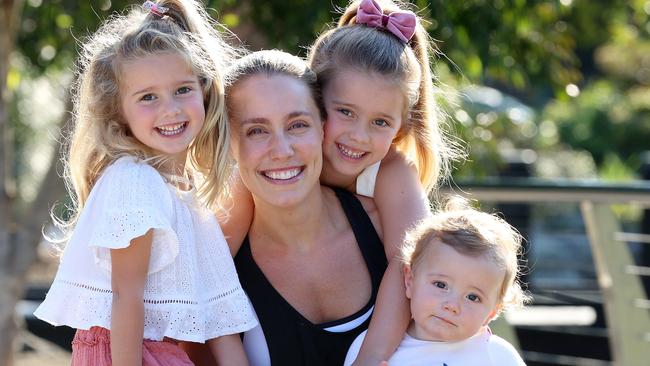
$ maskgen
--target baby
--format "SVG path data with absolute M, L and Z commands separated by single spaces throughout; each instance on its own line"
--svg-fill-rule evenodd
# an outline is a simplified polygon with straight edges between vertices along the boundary
M 509 224 L 499 217 L 469 208 L 463 200 L 455 199 L 448 204 L 446 209 L 421 222 L 418 227 L 409 233 L 403 251 L 406 295 L 410 300 L 412 319 L 403 340 L 389 361 L 389 365 L 499 365 L 526 365 L 513 346 L 503 339 L 491 333 L 488 323 L 497 317 L 500 312 L 509 307 L 522 305 L 526 298 L 517 281 L 518 266 L 517 255 L 521 248 L 521 236 Z M 362 333 L 352 344 L 344 364 L 349 366 L 355 358 L 366 333 Z

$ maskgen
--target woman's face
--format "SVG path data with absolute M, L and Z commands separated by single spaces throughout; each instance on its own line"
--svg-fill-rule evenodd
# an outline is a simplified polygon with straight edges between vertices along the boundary
M 318 109 L 306 84 L 292 76 L 259 74 L 248 77 L 235 86 L 231 92 L 229 105 L 233 156 L 237 162 L 242 180 L 253 196 L 257 205 L 265 203 L 275 206 L 288 207 L 302 203 L 307 194 L 319 186 L 319 178 L 322 166 L 322 148 L 323 130 Z

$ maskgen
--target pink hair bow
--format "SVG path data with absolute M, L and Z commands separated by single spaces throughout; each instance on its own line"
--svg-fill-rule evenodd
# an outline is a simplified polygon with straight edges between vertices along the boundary
M 163 17 L 163 16 L 168 10 L 168 8 L 164 7 L 153 2 L 153 1 L 148 0 L 143 3 L 143 8 L 148 10 L 153 14 L 157 15 L 159 17 Z
M 375 0 L 362 0 L 357 11 L 356 20 L 357 24 L 363 24 L 378 28 L 385 28 L 406 44 L 414 36 L 417 20 L 416 16 L 413 12 L 401 10 L 393 12 L 387 15 L 383 14 L 382 10 Z

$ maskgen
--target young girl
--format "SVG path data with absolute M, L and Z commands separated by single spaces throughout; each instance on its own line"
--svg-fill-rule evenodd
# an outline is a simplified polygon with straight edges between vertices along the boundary
M 430 213 L 427 195 L 447 173 L 450 160 L 454 157 L 454 150 L 441 131 L 442 115 L 435 101 L 430 59 L 432 43 L 420 20 L 413 12 L 403 10 L 391 1 L 364 0 L 350 4 L 340 19 L 337 27 L 321 35 L 312 47 L 309 58 L 311 67 L 317 74 L 322 91 L 327 117 L 323 147 L 324 162 L 321 180 L 326 184 L 343 187 L 362 195 L 373 197 L 378 209 L 384 233 L 384 242 L 389 265 L 381 287 L 370 327 L 361 354 L 361 360 L 369 359 L 372 363 L 388 357 L 401 338 L 409 319 L 407 301 L 403 294 L 403 283 L 398 256 L 405 232 Z M 395 316 L 395 309 L 401 309 L 400 316 Z
M 72 193 L 75 215 L 65 226 L 72 229 L 58 272 L 45 301 L 35 312 L 36 316 L 54 325 L 66 325 L 77 329 L 73 344 L 72 365 L 184 365 L 192 363 L 175 341 L 208 342 L 215 358 L 225 364 L 238 365 L 247 364 L 238 334 L 257 324 L 248 299 L 240 286 L 223 234 L 208 206 L 213 206 L 228 175 L 228 126 L 224 118 L 224 99 L 221 73 L 230 50 L 214 31 L 203 9 L 193 1 L 170 0 L 157 3 L 147 2 L 127 15 L 111 18 L 84 44 L 75 105 L 75 124 L 66 161 L 66 181 Z M 195 189 L 194 181 L 203 178 Z
M 450 160 L 456 156 L 454 150 L 441 131 L 442 115 L 435 102 L 430 60 L 431 40 L 414 12 L 402 10 L 392 1 L 353 1 L 347 8 L 335 28 L 322 34 L 311 47 L 309 61 L 321 87 L 327 118 L 324 128 L 322 184 L 345 188 L 358 194 L 373 197 L 380 215 L 384 244 L 389 265 L 383 280 L 359 363 L 374 365 L 390 356 L 400 341 L 409 321 L 408 303 L 404 295 L 399 252 L 406 231 L 430 213 L 427 195 L 447 173 Z M 246 204 L 246 194 L 240 185 L 235 190 L 230 218 L 223 226 L 227 238 L 237 247 L 248 229 L 237 226 L 250 223 L 252 207 Z
M 452 200 L 446 209 L 425 220 L 411 232 L 403 251 L 406 295 L 410 300 L 412 319 L 400 345 L 389 361 L 390 365 L 488 365 L 520 366 L 525 364 L 515 349 L 506 341 L 490 332 L 487 324 L 507 308 L 522 305 L 526 298 L 517 282 L 518 266 L 517 254 L 521 251 L 521 236 L 508 223 L 496 216 L 474 210 L 457 200 Z M 358 351 L 364 334 L 361 334 L 352 344 L 345 363 L 349 366 Z

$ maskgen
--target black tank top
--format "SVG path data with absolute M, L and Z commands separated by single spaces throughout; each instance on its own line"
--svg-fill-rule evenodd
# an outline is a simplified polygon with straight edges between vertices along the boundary
M 372 293 L 368 302 L 360 311 L 346 318 L 322 324 L 314 324 L 305 318 L 286 301 L 275 289 L 262 272 L 253 259 L 248 236 L 244 241 L 235 259 L 235 263 L 241 284 L 248 295 L 255 309 L 269 349 L 271 364 L 286 366 L 300 365 L 321 366 L 342 365 L 349 347 L 355 338 L 368 327 L 370 317 L 354 329 L 343 332 L 331 332 L 324 329 L 326 328 L 345 323 L 365 314 L 374 304 L 380 283 L 387 266 L 383 245 L 360 201 L 351 193 L 345 190 L 333 188 L 350 224 L 371 277 Z

